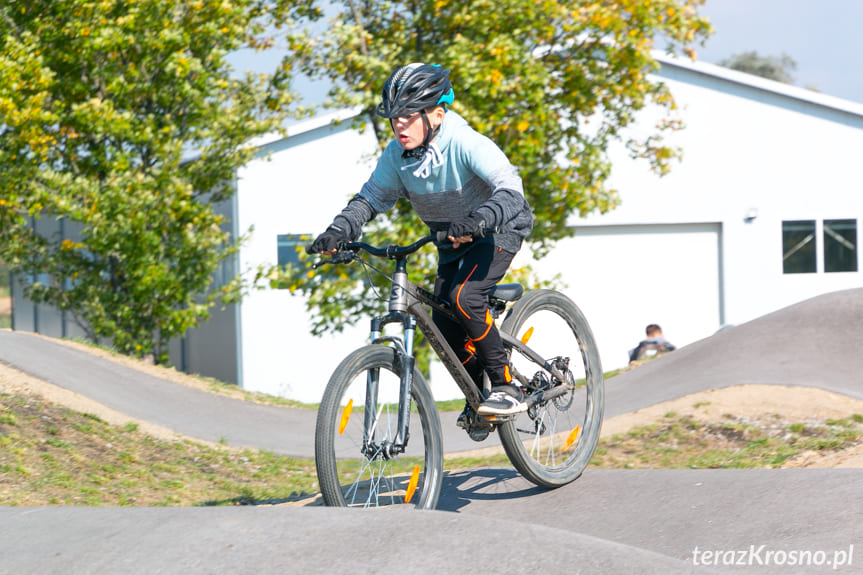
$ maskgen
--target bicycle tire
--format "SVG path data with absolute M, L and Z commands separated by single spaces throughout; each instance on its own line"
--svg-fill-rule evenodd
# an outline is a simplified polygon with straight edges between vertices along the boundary
M 538 327 L 540 332 L 548 330 L 540 342 L 532 329 L 527 343 L 547 360 L 560 356 L 569 358 L 570 391 L 565 395 L 537 404 L 533 413 L 522 413 L 512 420 L 499 424 L 498 429 L 501 442 L 510 461 L 520 474 L 533 483 L 548 488 L 556 488 L 576 480 L 588 465 L 598 442 L 604 407 L 604 378 L 595 340 L 586 318 L 576 304 L 563 294 L 553 290 L 534 290 L 515 303 L 501 325 L 501 330 L 521 339 L 530 327 Z M 548 373 L 535 364 L 522 359 L 522 367 L 517 366 L 518 354 L 510 349 L 512 366 L 526 376 L 550 386 Z M 528 375 L 528 367 L 535 370 Z
M 371 370 L 379 370 L 380 384 L 378 414 L 374 428 L 374 443 L 382 445 L 393 438 L 397 430 L 398 413 L 399 358 L 394 349 L 385 345 L 373 344 L 356 350 L 347 356 L 335 370 L 325 390 L 317 417 L 315 440 L 316 467 L 319 484 L 326 505 L 350 507 L 410 506 L 420 509 L 433 509 L 437 504 L 441 488 L 443 459 L 440 421 L 430 389 L 419 370 L 414 370 L 411 396 L 417 412 L 412 413 L 408 448 L 405 454 L 390 456 L 380 451 L 363 455 L 364 406 L 366 374 Z M 416 491 L 408 503 L 404 501 L 412 479 L 416 484 Z M 419 475 L 410 472 L 419 466 Z M 354 407 L 347 407 L 352 398 Z

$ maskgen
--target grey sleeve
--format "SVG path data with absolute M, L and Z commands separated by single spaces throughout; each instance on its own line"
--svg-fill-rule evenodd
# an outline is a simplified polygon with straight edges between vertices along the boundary
M 508 189 L 503 188 L 495 190 L 491 197 L 474 211 L 483 217 L 487 226 L 500 229 L 504 229 L 506 225 L 514 220 L 526 210 L 526 202 L 524 197 L 521 193 Z
M 378 213 L 366 199 L 358 195 L 353 197 L 339 215 L 335 217 L 332 225 L 345 232 L 348 237 L 351 241 L 355 240 L 360 237 L 363 226 L 374 218 Z
M 525 210 L 529 211 L 523 192 L 523 183 L 518 173 L 502 152 L 487 139 L 483 137 L 482 142 L 489 142 L 485 147 L 476 147 L 475 152 L 469 158 L 472 163 L 473 170 L 488 183 L 492 190 L 491 197 L 478 207 L 475 212 L 485 219 L 486 225 L 501 230 L 508 228 Z

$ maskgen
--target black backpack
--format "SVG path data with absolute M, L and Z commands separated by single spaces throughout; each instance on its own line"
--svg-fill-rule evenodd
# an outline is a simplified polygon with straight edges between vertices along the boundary
M 634 352 L 635 360 L 639 361 L 652 358 L 662 353 L 673 351 L 675 348 L 666 342 L 649 342 L 645 341 L 640 343 Z

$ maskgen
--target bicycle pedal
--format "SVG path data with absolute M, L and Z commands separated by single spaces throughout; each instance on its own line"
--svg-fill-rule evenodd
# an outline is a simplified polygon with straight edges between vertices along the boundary
M 514 420 L 517 414 L 507 415 L 481 415 L 477 414 L 477 421 L 481 423 L 496 424 L 504 423 L 510 421 Z

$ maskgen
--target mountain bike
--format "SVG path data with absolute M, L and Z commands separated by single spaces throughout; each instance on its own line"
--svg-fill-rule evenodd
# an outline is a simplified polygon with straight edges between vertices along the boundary
M 430 242 L 445 242 L 444 231 L 406 246 L 375 247 L 361 242 L 347 242 L 328 260 L 318 261 L 315 266 L 360 261 L 364 267 L 387 279 L 390 285 L 387 314 L 371 319 L 371 343 L 350 353 L 334 370 L 325 390 L 317 416 L 315 442 L 317 475 L 325 504 L 332 506 L 370 507 L 406 505 L 426 510 L 436 507 L 443 479 L 443 444 L 440 420 L 428 382 L 415 364 L 414 341 L 417 327 L 465 396 L 466 432 L 478 442 L 496 430 L 508 459 L 521 475 L 538 486 L 553 488 L 575 481 L 587 466 L 598 442 L 604 407 L 604 379 L 594 336 L 583 314 L 570 299 L 558 291 L 542 289 L 525 292 L 520 284 L 500 284 L 489 293 L 489 309 L 495 319 L 505 315 L 499 328 L 510 362 L 511 374 L 523 388 L 528 411 L 508 416 L 479 416 L 476 411 L 489 389 L 487 375 L 479 388 L 436 327 L 426 307 L 452 315 L 450 303 L 408 280 L 408 257 Z M 392 272 L 383 271 L 361 257 L 360 252 L 394 261 Z

